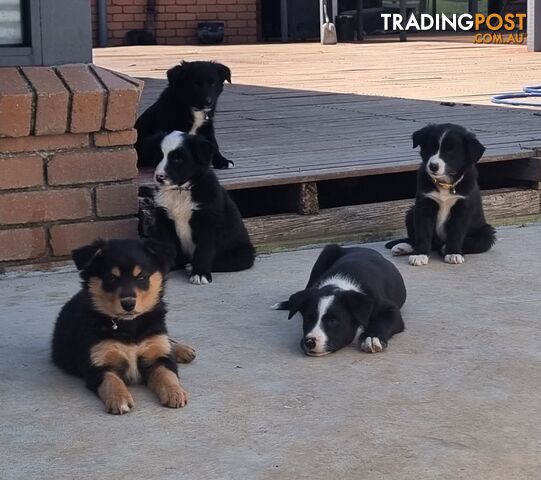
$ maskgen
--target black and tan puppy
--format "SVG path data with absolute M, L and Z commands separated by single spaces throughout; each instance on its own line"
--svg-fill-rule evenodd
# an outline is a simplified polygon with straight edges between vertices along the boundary
M 163 406 L 174 408 L 185 406 L 188 396 L 179 382 L 176 362 L 189 363 L 196 355 L 191 347 L 171 341 L 168 337 L 165 321 L 166 307 L 162 297 L 171 254 L 167 246 L 155 241 L 126 240 L 98 241 L 73 251 L 73 258 L 82 279 L 82 288 L 61 310 L 55 326 L 52 347 L 52 358 L 55 364 L 70 374 L 83 377 L 88 388 L 99 395 L 109 413 L 122 414 L 130 411 L 135 404 L 126 384 L 143 382 L 156 393 Z
M 139 135 L 135 145 L 138 155 L 138 166 L 154 167 L 157 165 L 149 148 L 148 140 L 156 133 L 161 131 L 167 133 L 177 130 L 202 136 L 213 145 L 214 149 L 212 161 L 213 168 L 225 169 L 234 163 L 227 159 L 220 153 L 214 131 L 214 119 L 218 98 L 222 92 L 225 80 L 231 83 L 231 72 L 229 68 L 219 63 L 205 61 L 183 62 L 179 65 L 175 66 L 167 71 L 168 85 L 155 103 L 145 110 L 134 125 Z
M 406 216 L 407 238 L 386 243 L 386 247 L 392 249 L 393 255 L 405 255 L 410 254 L 409 263 L 414 266 L 427 265 L 431 250 L 438 250 L 448 264 L 463 264 L 465 254 L 481 253 L 490 249 L 495 241 L 495 233 L 493 227 L 486 222 L 483 210 L 476 165 L 486 149 L 473 134 L 461 126 L 452 124 L 431 124 L 415 132 L 412 137 L 414 148 L 419 146 L 422 162 L 419 168 L 417 178 L 417 192 L 414 206 L 409 210 Z

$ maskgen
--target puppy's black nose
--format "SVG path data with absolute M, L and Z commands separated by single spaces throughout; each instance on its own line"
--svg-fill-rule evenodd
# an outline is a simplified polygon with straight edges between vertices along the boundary
M 165 177 L 163 174 L 156 174 L 155 177 L 156 182 L 162 184 L 164 183 Z
M 316 342 L 315 338 L 311 337 L 309 337 L 304 339 L 304 343 L 307 349 L 311 350 L 315 348 L 316 344 Z
M 436 172 L 437 171 L 439 167 L 438 164 L 434 163 L 429 163 L 429 168 L 432 172 Z
M 121 305 L 124 310 L 129 312 L 133 310 L 135 307 L 136 303 L 136 299 L 131 297 L 126 297 L 128 298 L 123 298 L 119 301 Z
M 207 97 L 205 100 L 205 106 L 211 106 L 213 103 L 213 101 L 211 97 Z

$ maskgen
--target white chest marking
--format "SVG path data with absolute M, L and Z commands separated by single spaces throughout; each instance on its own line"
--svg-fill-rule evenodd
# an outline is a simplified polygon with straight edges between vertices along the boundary
M 157 204 L 166 210 L 169 216 L 174 222 L 177 235 L 180 240 L 182 250 L 184 254 L 192 258 L 195 250 L 195 244 L 192 237 L 192 232 L 190 222 L 193 212 L 198 209 L 198 206 L 192 199 L 191 191 L 187 190 L 173 189 L 159 189 L 156 198 Z
M 192 113 L 194 118 L 194 122 L 189 132 L 189 134 L 196 134 L 198 129 L 206 123 L 207 119 L 207 114 L 204 110 L 192 109 Z
M 458 200 L 466 198 L 464 196 L 453 194 L 448 190 L 439 188 L 435 191 L 430 192 L 424 195 L 437 203 L 439 208 L 438 210 L 436 222 L 436 233 L 440 240 L 444 241 L 446 240 L 445 225 L 449 217 L 452 208 Z

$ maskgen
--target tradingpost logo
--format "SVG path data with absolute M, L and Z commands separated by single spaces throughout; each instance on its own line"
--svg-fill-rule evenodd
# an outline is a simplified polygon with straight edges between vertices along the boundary
M 401 14 L 389 13 L 381 13 L 384 23 L 384 30 L 405 31 L 412 29 L 418 31 L 427 31 L 431 30 L 442 31 L 474 31 L 474 43 L 481 44 L 524 44 L 525 38 L 526 13 L 500 15 L 495 13 L 487 15 L 479 13 L 473 14 L 438 14 L 434 15 L 426 14 L 421 14 L 417 17 L 412 15 L 405 21 Z

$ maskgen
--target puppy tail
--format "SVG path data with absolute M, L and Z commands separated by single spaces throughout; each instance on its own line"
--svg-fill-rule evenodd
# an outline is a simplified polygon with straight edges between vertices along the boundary
M 391 249 L 396 245 L 400 243 L 410 243 L 411 245 L 411 242 L 409 238 L 401 238 L 403 239 L 394 240 L 390 241 L 385 244 L 385 246 L 387 249 Z
M 289 310 L 290 308 L 289 301 L 282 301 L 271 306 L 271 309 L 276 310 Z

